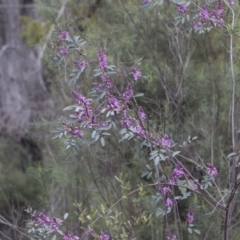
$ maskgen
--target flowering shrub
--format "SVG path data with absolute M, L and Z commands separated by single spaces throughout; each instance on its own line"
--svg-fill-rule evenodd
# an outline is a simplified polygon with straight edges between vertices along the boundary
M 67 31 L 61 30 L 55 43 L 56 54 L 54 59 L 59 62 L 71 56 L 73 52 L 81 53 L 79 58 L 72 62 L 74 67 L 70 75 L 69 85 L 75 85 L 86 69 L 94 76 L 94 83 L 88 83 L 90 90 L 86 96 L 80 90 L 73 90 L 72 94 L 75 104 L 64 108 L 70 112 L 69 118 L 64 119 L 54 138 L 65 138 L 66 149 L 72 148 L 77 153 L 77 142 L 90 146 L 99 141 L 103 147 L 110 141 L 113 132 L 117 135 L 120 142 L 133 140 L 139 149 L 147 149 L 149 156 L 149 160 L 140 176 L 154 182 L 150 186 L 154 186 L 153 204 L 156 208 L 154 214 L 158 217 L 167 215 L 178 210 L 178 203 L 188 198 L 193 194 L 197 194 L 218 209 L 226 213 L 225 219 L 224 240 L 228 239 L 229 208 L 239 184 L 236 180 L 236 171 L 232 169 L 232 177 L 235 181 L 225 196 L 221 195 L 223 191 L 218 188 L 216 181 L 220 174 L 212 162 L 205 163 L 201 158 L 194 160 L 187 158 L 180 152 L 198 138 L 189 136 L 183 144 L 177 144 L 171 137 L 171 132 L 154 128 L 148 113 L 138 100 L 144 94 L 136 92 L 137 85 L 147 80 L 140 65 L 133 62 L 125 66 L 120 70 L 108 60 L 112 58 L 104 49 L 98 48 L 93 59 L 89 59 L 83 54 L 86 41 L 77 36 L 71 37 Z M 182 19 L 187 19 L 190 25 L 196 32 L 203 33 L 212 29 L 225 27 L 224 15 L 226 10 L 230 7 L 228 2 L 224 5 L 220 0 L 211 5 L 206 3 L 199 5 L 183 1 L 172 1 L 176 6 L 179 15 L 176 19 L 176 24 L 185 23 Z M 64 233 L 58 229 L 63 222 L 54 218 L 52 219 L 41 213 L 37 215 L 33 214 L 29 225 L 30 232 L 45 234 L 58 234 L 65 240 L 81 238 L 68 231 Z M 194 226 L 195 216 L 193 207 L 189 206 L 184 225 L 190 234 L 194 232 L 200 234 L 199 230 Z M 89 228 L 84 232 L 83 238 L 93 237 L 97 239 L 110 240 L 110 235 L 104 228 L 99 235 Z M 142 1 L 142 10 L 150 9 L 161 5 L 163 1 Z M 166 239 L 173 240 L 180 238 L 180 234 L 175 230 L 166 228 Z M 193 165 L 201 174 L 201 178 L 194 175 L 189 171 L 187 162 Z M 119 89 L 116 79 L 121 75 L 126 81 L 123 88 Z M 217 190 L 217 196 L 211 195 L 208 189 L 215 186 Z M 128 191 L 117 203 L 136 191 Z M 100 218 L 115 206 L 115 204 L 102 212 Z M 229 158 L 235 156 L 235 151 Z M 117 178 L 122 185 L 122 180 Z M 125 239 L 130 236 L 126 234 Z M 229 193 L 230 198 L 226 198 Z M 140 191 L 141 187 L 136 190 Z

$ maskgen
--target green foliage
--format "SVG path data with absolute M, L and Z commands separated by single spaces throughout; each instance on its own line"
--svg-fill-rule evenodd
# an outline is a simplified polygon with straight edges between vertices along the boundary
M 189 25 L 188 19 L 178 15 L 179 22 L 176 26 L 176 15 L 175 5 L 155 0 L 144 8 L 139 7 L 139 1 L 118 1 L 104 1 L 89 15 L 90 5 L 87 1 L 70 1 L 63 18 L 57 24 L 57 28 L 65 29 L 72 33 L 80 32 L 81 38 L 73 40 L 69 49 L 85 46 L 68 61 L 60 55 L 57 68 L 53 69 L 52 60 L 53 53 L 51 48 L 46 54 L 44 59 L 52 73 L 52 83 L 53 104 L 58 111 L 71 104 L 69 88 L 79 90 L 84 94 L 89 92 L 88 85 L 95 81 L 98 73 L 94 76 L 87 70 L 73 70 L 72 60 L 80 60 L 84 55 L 92 65 L 96 57 L 98 48 L 104 49 L 109 55 L 109 60 L 114 66 L 113 70 L 119 73 L 134 65 L 139 66 L 145 76 L 136 91 L 143 94 L 135 101 L 146 109 L 150 125 L 155 132 L 167 132 L 174 142 L 182 143 L 181 153 L 176 150 L 173 154 L 185 164 L 191 174 L 199 179 L 213 196 L 219 193 L 213 188 L 211 179 L 205 177 L 200 165 L 212 161 L 217 167 L 221 177 L 215 181 L 225 190 L 228 176 L 227 168 L 229 164 L 226 156 L 232 152 L 231 147 L 229 108 L 231 92 L 228 52 L 229 47 L 223 31 L 206 32 L 201 35 L 193 33 Z M 165 236 L 166 224 L 165 212 L 161 205 L 161 195 L 157 193 L 155 187 L 142 188 L 143 185 L 154 182 L 154 166 L 158 166 L 164 176 L 169 174 L 173 166 L 167 163 L 168 155 L 158 150 L 149 151 L 144 146 L 141 150 L 133 141 L 118 141 L 118 136 L 113 130 L 107 129 L 104 133 L 111 134 L 111 139 L 99 132 L 93 132 L 91 136 L 96 143 L 91 147 L 86 141 L 69 139 L 65 141 L 60 137 L 61 131 L 57 132 L 58 142 L 51 142 L 50 129 L 44 136 L 44 165 L 28 168 L 25 174 L 18 169 L 12 168 L 5 163 L 1 165 L 6 172 L 0 175 L 11 195 L 17 189 L 22 189 L 22 196 L 18 197 L 23 203 L 31 198 L 32 202 L 39 201 L 46 206 L 50 204 L 52 213 L 60 216 L 68 211 L 70 224 L 80 226 L 79 233 L 88 226 L 93 227 L 100 231 L 104 226 L 117 239 L 129 239 L 133 236 L 137 239 L 161 239 Z M 182 188 L 176 188 L 177 196 L 177 205 L 180 215 L 177 219 L 178 231 L 182 231 L 182 239 L 220 239 L 223 223 L 216 211 L 196 194 L 189 194 L 185 187 L 192 186 L 192 182 L 182 182 Z M 34 45 L 42 41 L 48 29 L 37 21 L 23 17 L 23 35 L 28 45 Z M 56 17 L 58 5 L 56 0 L 52 5 L 44 3 L 43 15 L 51 22 Z M 196 217 L 196 222 L 194 227 L 186 228 L 186 213 L 189 205 L 193 207 Z M 234 52 L 236 77 L 240 76 L 238 65 L 238 54 L 239 50 L 238 37 L 235 37 Z M 113 80 L 119 89 L 123 89 L 126 77 L 118 75 L 112 75 Z M 169 230 L 176 230 L 173 212 L 169 216 Z M 238 239 L 237 227 L 232 227 L 230 239 Z M 188 135 L 198 136 L 197 142 L 189 143 L 192 139 L 185 141 Z M 132 139 L 132 135 L 123 131 L 121 140 Z M 17 177 L 15 183 L 11 177 L 11 173 Z M 128 195 L 132 191 L 139 188 L 138 192 Z M 195 225 L 202 233 L 198 236 Z M 120 200 L 119 204 L 110 209 L 110 207 Z M 233 223 L 237 226 L 238 216 Z M 239 81 L 236 88 L 239 92 Z M 91 226 L 97 217 L 99 219 Z M 66 80 L 70 75 L 70 82 Z
M 38 21 L 27 16 L 22 16 L 21 19 L 22 28 L 21 29 L 21 38 L 22 36 L 28 46 L 32 46 L 38 44 L 44 40 L 50 28 L 50 24 L 44 24 Z
M 90 18 L 83 14 L 88 11 L 88 4 L 78 6 L 72 1 L 66 14 L 71 17 L 71 21 L 59 23 L 60 27 L 66 24 L 70 33 L 77 29 L 82 29 L 81 37 L 87 41 L 83 52 L 90 61 L 95 58 L 98 48 L 105 49 L 109 56 L 109 61 L 115 65 L 117 72 L 121 72 L 123 63 L 128 67 L 137 64 L 146 76 L 146 80 L 139 85 L 138 92 L 144 93 L 144 97 L 137 99 L 138 103 L 144 106 L 148 113 L 149 121 L 156 131 L 162 129 L 170 135 L 175 142 L 183 142 L 188 135 L 198 136 L 199 140 L 194 144 L 183 145 L 182 160 L 189 168 L 190 173 L 199 176 L 199 180 L 205 182 L 207 187 L 210 181 L 202 177 L 201 169 L 195 167 L 197 162 L 209 162 L 211 153 L 213 160 L 217 159 L 215 163 L 219 169 L 224 169 L 226 165 L 223 155 L 229 153 L 229 133 L 228 129 L 229 121 L 230 82 L 228 62 L 226 60 L 226 49 L 221 47 L 220 42 L 226 45 L 224 36 L 214 31 L 198 36 L 189 29 L 188 23 L 175 25 L 175 6 L 163 3 L 161 7 L 150 8 L 143 12 L 136 1 L 124 1 L 125 7 L 119 1 L 112 3 L 103 0 L 100 6 Z M 99 205 L 103 202 L 110 206 L 114 203 L 115 192 L 109 182 L 113 176 L 126 171 L 133 189 L 138 186 L 133 184 L 140 180 L 139 175 L 142 171 L 140 167 L 149 164 L 148 151 L 136 149 L 132 142 L 119 144 L 112 132 L 111 141 L 105 140 L 101 145 L 106 145 L 109 149 L 100 149 L 100 143 L 91 148 L 91 155 L 86 155 L 86 148 L 82 147 L 80 155 L 91 163 L 92 176 L 89 178 L 85 175 L 87 185 L 94 184 L 101 193 L 92 196 L 88 198 L 90 202 L 94 200 L 94 205 Z M 203 235 L 199 238 L 196 234 L 188 235 L 186 230 L 183 234 L 185 239 L 201 239 L 209 235 L 218 240 L 220 233 L 221 219 L 219 219 L 219 229 L 215 234 L 209 226 L 211 219 L 207 217 L 203 223 L 200 218 L 197 223 Z M 73 88 L 79 88 L 83 94 L 88 91 L 84 82 L 91 83 L 95 80 L 89 73 L 81 74 L 73 82 Z M 163 221 L 162 217 L 158 220 L 152 218 L 151 237 L 149 228 L 144 233 L 153 239 L 160 239 L 159 230 L 155 227 L 156 221 Z M 211 212 L 211 208 L 197 198 L 197 203 L 194 203 L 194 210 L 200 214 L 204 204 L 204 213 Z M 144 181 L 152 181 L 153 177 L 150 165 L 142 175 Z M 159 153 L 152 159 L 156 166 L 165 160 Z M 123 88 L 124 78 L 118 76 L 115 80 L 119 89 Z M 179 214 L 186 215 L 186 204 L 182 204 Z M 179 195 L 183 203 L 197 196 L 192 196 L 186 199 Z M 113 217 L 120 221 L 119 215 L 122 211 L 118 210 Z M 96 176 L 102 181 L 93 182 L 91 177 Z M 101 219 L 101 227 L 106 223 L 107 219 Z M 166 172 L 172 169 L 161 164 Z M 216 194 L 211 187 L 208 192 Z M 225 185 L 224 181 L 218 180 L 220 184 Z M 98 138 L 99 134 L 93 133 L 94 137 Z M 201 158 L 195 155 L 196 149 Z M 136 152 L 127 150 L 128 146 Z M 115 225 L 111 225 L 110 229 L 115 229 Z M 68 67 L 70 75 L 72 67 Z M 86 146 L 84 142 L 80 142 L 82 146 Z M 89 168 L 81 166 L 85 171 Z M 223 176 L 226 177 L 226 173 L 222 172 Z M 187 162 L 186 158 L 192 160 Z M 152 209 L 152 213 L 157 211 Z M 124 135 L 123 137 L 132 138 Z M 216 216 L 215 212 L 211 215 Z
M 37 162 L 32 161 L 32 157 L 27 148 L 26 148 L 17 141 L 13 139 L 9 138 L 1 139 L 1 147 L 0 156 L 1 170 L 0 175 L 1 187 L 0 198 L 1 214 L 6 215 L 10 214 L 11 210 L 10 206 L 14 207 L 14 204 L 18 209 L 16 210 L 20 211 L 27 204 L 31 205 L 34 207 L 39 207 L 46 200 L 46 196 L 47 192 L 39 186 L 44 184 L 43 180 L 38 174 L 39 169 L 41 169 L 41 161 L 35 161 Z

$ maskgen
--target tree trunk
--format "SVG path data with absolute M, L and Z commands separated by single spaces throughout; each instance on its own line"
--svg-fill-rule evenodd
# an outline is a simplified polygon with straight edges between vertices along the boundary
M 32 47 L 27 46 L 22 37 L 21 22 L 21 16 L 26 16 L 32 18 L 36 18 L 36 13 L 34 7 L 34 0 L 0 0 L 0 148 L 1 152 L 7 151 L 0 160 L 0 165 L 8 172 L 10 168 L 19 170 L 19 163 L 27 160 L 29 155 L 31 160 L 41 160 L 41 151 L 38 145 L 29 141 L 24 134 L 26 129 L 29 129 L 31 124 L 34 119 L 39 119 L 44 111 L 48 109 L 47 104 L 48 92 L 44 80 L 42 68 L 37 49 Z M 7 223 L 0 222 L 0 239 L 30 239 L 26 237 L 21 238 L 23 235 L 16 230 L 16 226 L 20 226 L 23 222 L 22 215 L 15 212 L 19 212 L 23 209 L 24 199 L 20 204 L 18 199 L 13 199 L 18 197 L 18 194 L 21 190 L 16 187 L 9 189 L 2 182 L 1 186 L 0 199 L 1 206 L 6 205 L 0 212 L 0 217 L 3 214 L 12 227 Z M 23 149 L 28 152 L 23 158 L 17 149 Z M 12 169 L 11 180 L 15 181 L 14 171 Z M 16 161 L 11 157 L 12 153 L 16 154 Z M 11 143 L 6 143 L 7 139 L 14 139 Z M 8 191 L 16 194 L 8 195 L 4 194 Z M 29 197 L 25 197 L 25 202 L 30 201 Z M 13 143 L 17 144 L 20 148 L 17 148 Z M 16 182 L 13 186 L 19 186 Z M 7 161 L 9 162 L 5 165 L 3 165 Z
M 46 100 L 48 93 L 43 79 L 42 68 L 39 60 L 38 59 L 38 53 L 36 49 L 27 46 L 21 36 L 21 16 L 28 16 L 32 18 L 36 18 L 36 13 L 34 9 L 34 0 L 0 0 L 0 130 L 5 130 L 9 131 L 16 136 L 21 136 L 24 129 L 29 127 L 29 125 L 34 118 L 39 116 L 44 107 L 44 101 Z

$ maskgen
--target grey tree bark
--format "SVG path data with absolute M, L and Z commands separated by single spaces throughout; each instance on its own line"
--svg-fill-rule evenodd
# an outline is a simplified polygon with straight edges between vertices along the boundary
M 45 84 L 41 63 L 37 49 L 27 46 L 21 36 L 21 16 L 27 16 L 33 18 L 37 17 L 34 4 L 34 0 L 0 0 L 0 149 L 1 153 L 0 160 L 0 164 L 6 173 L 12 174 L 12 178 L 14 182 L 14 169 L 19 168 L 19 162 L 26 160 L 30 154 L 32 158 L 41 155 L 39 146 L 33 142 L 29 141 L 24 134 L 25 130 L 30 128 L 33 119 L 41 117 L 43 111 L 48 109 L 47 99 L 49 94 Z M 21 234 L 17 226 L 21 226 L 22 220 L 22 214 L 18 211 L 23 209 L 24 202 L 19 203 L 19 200 L 11 198 L 7 195 L 5 190 L 15 192 L 17 197 L 19 189 L 5 189 L 4 183 L 0 183 L 0 204 L 2 208 L 0 211 L 0 239 L 30 239 Z M 13 156 L 17 150 L 16 144 L 19 149 L 23 149 L 28 153 L 22 157 L 19 153 L 14 161 Z M 6 144 L 6 138 L 12 138 L 14 144 Z M 7 149 L 2 146 L 7 146 Z
M 0 131 L 6 130 L 9 131 L 16 136 L 21 136 L 25 128 L 28 128 L 32 120 L 33 119 L 39 116 L 45 105 L 45 101 L 48 95 L 48 92 L 44 83 L 42 67 L 38 58 L 38 54 L 37 50 L 27 46 L 21 36 L 21 16 L 25 15 L 36 19 L 36 13 L 34 7 L 34 0 L 0 0 Z

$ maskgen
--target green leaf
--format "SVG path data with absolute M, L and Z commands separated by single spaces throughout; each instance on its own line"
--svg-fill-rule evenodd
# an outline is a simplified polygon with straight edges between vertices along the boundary
M 165 214 L 164 210 L 162 208 L 158 208 L 156 212 L 156 217 L 160 216 L 164 216 Z
M 106 115 L 107 119 L 110 115 L 111 113 L 111 111 L 108 111 Z
M 53 236 L 51 239 L 52 240 L 56 240 L 56 237 L 58 236 L 54 235 Z
M 139 97 L 144 96 L 144 93 L 138 93 L 133 96 L 135 97 Z
M 127 133 L 124 135 L 123 136 L 119 141 L 120 142 L 129 138 L 130 136 L 131 135 Z
M 192 232 L 192 228 L 188 228 L 188 231 L 191 235 L 193 231 Z
M 197 229 L 193 229 L 193 231 L 200 235 L 202 233 Z
M 53 140 L 57 138 L 59 138 L 59 134 L 57 135 L 56 135 L 51 139 Z
M 181 5 L 186 3 L 186 0 L 172 0 L 173 3 Z
M 92 133 L 92 138 L 94 138 L 97 132 L 96 131 L 95 129 Z
M 111 134 L 107 132 L 104 132 L 100 134 L 104 135 L 109 136 L 111 135 Z
M 147 176 L 147 180 L 148 179 L 152 176 L 152 172 L 149 172 Z
M 227 158 L 229 158 L 237 154 L 235 152 L 231 152 L 233 153 L 228 154 Z
M 153 150 L 150 154 L 150 155 L 154 155 L 158 153 L 158 150 Z
M 104 148 L 105 144 L 105 141 L 103 137 L 101 137 L 100 142 L 101 140 L 101 144 Z
M 60 235 L 64 235 L 62 231 L 58 229 L 57 231 Z
M 237 176 L 237 180 L 239 180 L 240 178 L 240 173 L 238 173 Z
M 179 190 L 180 190 L 182 195 L 184 195 L 186 193 L 187 189 L 184 187 L 180 187 L 179 185 Z
M 145 177 L 149 172 L 145 171 L 146 172 L 141 173 L 141 178 Z
M 69 214 L 67 213 L 65 213 L 64 216 L 64 220 L 66 220 L 67 219 Z
M 146 164 L 147 169 L 151 171 L 152 169 L 150 165 Z
M 173 152 L 172 156 L 174 157 L 180 153 L 182 151 L 175 151 L 177 152 Z
M 154 163 L 156 167 L 159 163 L 160 159 L 160 158 L 158 155 L 155 159 L 154 157 Z
M 70 106 L 69 106 L 63 109 L 63 111 L 69 110 L 73 110 L 72 109 L 77 107 L 77 105 L 72 105 Z

